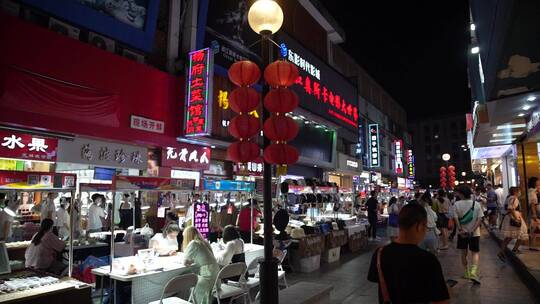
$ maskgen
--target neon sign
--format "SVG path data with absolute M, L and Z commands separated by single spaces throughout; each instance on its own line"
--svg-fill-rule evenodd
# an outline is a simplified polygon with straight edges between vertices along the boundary
M 185 136 L 197 136 L 210 135 L 211 110 L 209 111 L 210 106 L 209 104 L 212 98 L 213 61 L 209 47 L 201 50 L 194 51 L 189 53 L 189 63 L 186 100 L 185 105 L 185 119 L 184 126 Z
M 409 179 L 414 179 L 415 177 L 415 159 L 413 153 L 411 149 L 408 149 L 406 152 L 407 165 L 408 171 L 408 175 Z
M 403 172 L 403 164 L 402 160 L 403 156 L 403 140 L 396 140 L 395 142 L 394 140 L 395 152 L 395 172 L 398 174 L 402 174 Z
M 209 230 L 209 208 L 208 203 L 200 203 L 198 202 L 194 204 L 194 217 L 193 221 L 194 225 L 204 238 L 206 239 L 208 238 Z
M 296 65 L 299 71 L 299 75 L 295 82 L 290 88 L 299 96 L 301 107 L 317 115 L 325 118 L 333 122 L 354 133 L 358 132 L 359 113 L 358 104 L 358 95 L 354 86 L 344 77 L 315 55 L 284 33 L 280 32 L 277 38 L 287 45 L 287 53 L 286 60 Z
M 370 159 L 371 167 L 380 167 L 379 141 L 379 133 L 378 124 L 370 124 L 369 127 L 369 131 L 370 153 Z

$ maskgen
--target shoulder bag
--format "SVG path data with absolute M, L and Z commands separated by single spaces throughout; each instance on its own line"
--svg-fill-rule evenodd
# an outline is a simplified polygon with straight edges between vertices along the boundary
M 465 225 L 469 223 L 474 219 L 474 214 L 475 202 L 474 200 L 472 206 L 461 218 L 460 216 L 459 221 L 460 225 Z
M 382 270 L 381 263 L 381 257 L 382 251 L 384 247 L 380 247 L 377 251 L 377 267 L 379 282 L 379 284 L 381 291 L 383 299 L 383 304 L 391 304 L 391 301 L 390 296 Z

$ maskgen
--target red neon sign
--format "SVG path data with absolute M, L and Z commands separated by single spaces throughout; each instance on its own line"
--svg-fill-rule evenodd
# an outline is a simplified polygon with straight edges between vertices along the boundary
M 323 104 L 327 104 L 327 113 L 335 118 L 356 128 L 358 127 L 358 120 L 359 116 L 358 111 L 358 107 L 348 102 L 338 94 L 332 91 L 325 86 L 309 77 L 310 76 L 299 76 L 296 81 L 295 84 L 303 88 L 305 93 L 314 97 Z
M 189 65 L 187 81 L 187 92 L 185 104 L 185 111 L 184 132 L 185 136 L 200 136 L 211 134 L 210 125 L 211 120 L 209 108 L 210 109 L 209 103 L 212 97 L 212 86 L 213 62 L 210 49 L 206 48 L 200 50 L 194 51 L 189 54 Z

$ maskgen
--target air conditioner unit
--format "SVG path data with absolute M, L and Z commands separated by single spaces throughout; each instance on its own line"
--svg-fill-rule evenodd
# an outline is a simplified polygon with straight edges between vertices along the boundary
M 13 16 L 18 17 L 19 15 L 20 9 L 20 5 L 11 1 L 8 0 L 4 0 L 0 5 L 1 9 L 6 13 Z
M 55 32 L 72 38 L 77 40 L 79 39 L 80 31 L 79 29 L 73 26 L 63 22 L 51 17 L 49 20 L 49 29 Z
M 123 56 L 129 59 L 136 61 L 140 63 L 145 63 L 145 60 L 144 55 L 137 53 L 127 49 L 123 49 L 122 53 L 122 57 Z
M 115 52 L 115 41 L 109 38 L 100 35 L 93 32 L 89 32 L 89 34 L 88 43 L 102 49 L 110 52 L 113 53 Z

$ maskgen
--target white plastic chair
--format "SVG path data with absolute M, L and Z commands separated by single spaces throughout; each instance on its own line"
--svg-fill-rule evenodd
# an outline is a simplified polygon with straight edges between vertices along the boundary
M 254 288 L 258 287 L 260 285 L 259 270 L 259 265 L 261 258 L 255 259 L 248 265 L 244 275 L 242 275 L 239 282 L 232 281 L 228 281 L 227 284 L 238 287 L 244 286 L 248 291 L 248 295 L 251 303 L 252 302 L 250 291 Z
M 195 287 L 197 283 L 198 279 L 197 275 L 190 273 L 191 274 L 186 274 L 173 278 L 167 282 L 163 290 L 160 300 L 154 301 L 148 304 L 196 304 L 196 300 L 193 293 L 193 287 Z M 186 292 L 184 291 L 189 291 L 189 297 L 188 301 L 182 299 L 174 296 L 181 292 Z
M 283 268 L 282 264 L 284 260 L 287 255 L 287 250 L 283 250 L 281 255 L 278 257 L 277 257 L 279 262 L 278 263 L 278 284 L 279 282 L 279 281 L 283 281 L 285 288 L 288 288 L 288 284 L 286 278 L 286 273 Z
M 213 295 L 217 300 L 219 304 L 221 304 L 221 300 L 230 298 L 232 300 L 230 302 L 239 298 L 243 298 L 244 303 L 246 303 L 246 298 L 248 303 L 251 303 L 251 300 L 249 296 L 249 291 L 245 285 L 246 284 L 241 283 L 237 286 L 233 286 L 228 284 L 221 284 L 222 280 L 231 278 L 241 276 L 245 273 L 247 267 L 245 263 L 235 263 L 224 266 L 219 272 L 214 285 Z

